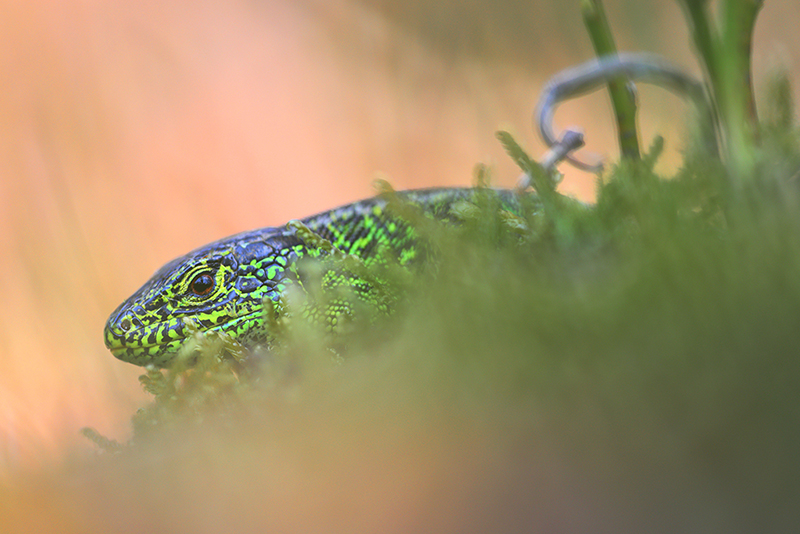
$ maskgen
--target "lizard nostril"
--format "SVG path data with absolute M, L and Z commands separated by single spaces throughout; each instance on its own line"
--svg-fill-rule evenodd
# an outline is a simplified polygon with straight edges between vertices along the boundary
M 131 327 L 131 321 L 127 318 L 120 322 L 120 327 L 123 331 L 127 332 Z

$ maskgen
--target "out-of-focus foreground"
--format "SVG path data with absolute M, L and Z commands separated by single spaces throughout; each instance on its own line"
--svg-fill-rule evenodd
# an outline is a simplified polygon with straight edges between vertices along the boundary
M 103 347 L 101 333 L 106 316 L 160 265 L 198 245 L 241 230 L 280 223 L 368 195 L 376 172 L 385 172 L 396 188 L 468 184 L 476 161 L 495 163 L 497 184 L 512 185 L 518 173 L 493 136 L 497 127 L 511 127 L 536 155 L 544 150 L 529 125 L 538 90 L 552 73 L 591 57 L 576 5 L 559 2 L 479 2 L 464 8 L 460 2 L 394 4 L 380 1 L 148 2 L 89 1 L 74 3 L 3 1 L 0 16 L 0 63 L 6 82 L 0 97 L 0 249 L 3 255 L 0 298 L 0 482 L 11 481 L 31 469 L 60 462 L 66 452 L 91 448 L 77 430 L 89 425 L 108 435 L 125 440 L 130 416 L 146 399 L 136 379 L 141 370 L 115 360 Z M 620 1 L 606 3 L 622 49 L 657 51 L 697 73 L 678 6 L 658 1 L 621 9 Z M 768 2 L 759 20 L 756 44 L 756 80 L 777 64 L 794 68 L 800 37 L 791 26 L 792 0 Z M 564 107 L 557 122 L 584 126 L 590 149 L 616 157 L 606 97 L 597 95 Z M 655 131 L 666 135 L 672 163 L 679 147 L 669 145 L 684 126 L 670 121 L 685 108 L 675 98 L 644 90 L 642 126 L 645 147 Z M 592 196 L 593 177 L 571 172 L 561 188 L 585 199 Z M 432 471 L 452 474 L 474 451 L 445 465 L 430 461 Z M 419 449 L 421 459 L 446 457 L 445 447 L 437 453 Z M 431 505 L 424 495 L 418 495 L 419 506 Z M 371 451 L 373 462 L 384 457 Z

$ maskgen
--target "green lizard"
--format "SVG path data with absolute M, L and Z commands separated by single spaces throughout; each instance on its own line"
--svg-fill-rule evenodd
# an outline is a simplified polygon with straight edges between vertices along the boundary
M 379 196 L 330 210 L 282 227 L 271 227 L 237 234 L 197 249 L 165 265 L 143 286 L 113 312 L 105 327 L 105 344 L 118 359 L 141 365 L 166 366 L 185 341 L 197 331 L 222 333 L 245 347 L 270 339 L 269 325 L 265 324 L 264 303 L 279 303 L 290 285 L 303 287 L 303 275 L 297 268 L 298 259 L 329 257 L 332 252 L 358 258 L 366 266 L 390 254 L 401 265 L 410 265 L 423 252 L 415 228 L 407 220 L 387 208 L 387 201 Z M 498 190 L 502 202 L 513 211 L 518 206 L 518 196 L 534 182 L 545 211 L 557 196 L 553 172 L 557 163 L 566 159 L 578 167 L 598 171 L 600 166 L 582 163 L 570 154 L 583 145 L 583 134 L 569 130 L 557 141 L 551 123 L 557 103 L 600 86 L 607 80 L 620 76 L 659 84 L 693 98 L 706 116 L 705 124 L 713 123 L 701 84 L 658 58 L 646 55 L 624 54 L 599 59 L 560 73 L 544 89 L 535 114 L 535 121 L 550 151 L 538 165 L 517 147 L 505 147 L 525 171 L 515 191 Z M 475 190 L 460 188 L 405 191 L 401 197 L 416 204 L 433 219 L 452 219 L 451 209 L 456 203 L 471 199 Z M 357 273 L 345 269 L 325 272 L 329 286 L 343 285 L 352 288 L 358 298 L 380 307 L 385 305 L 374 301 L 374 280 L 366 280 Z M 321 313 L 334 324 L 338 314 L 347 313 L 350 303 L 333 299 Z M 708 143 L 711 150 L 716 150 L 716 138 L 711 130 Z
M 222 333 L 246 347 L 262 343 L 270 337 L 264 318 L 264 301 L 278 302 L 290 286 L 302 286 L 304 274 L 295 267 L 301 258 L 322 258 L 338 252 L 358 258 L 365 266 L 392 256 L 400 265 L 409 266 L 423 255 L 416 229 L 400 215 L 387 208 L 387 199 L 379 196 L 336 208 L 281 227 L 269 227 L 234 235 L 199 248 L 166 264 L 136 292 L 112 313 L 105 326 L 105 344 L 116 358 L 139 365 L 167 366 L 187 338 L 197 331 Z M 457 202 L 472 200 L 476 190 L 464 188 L 441 188 L 408 191 L 397 194 L 400 200 L 415 203 L 425 215 L 437 220 L 453 219 L 451 209 Z M 360 278 L 356 272 L 329 273 L 365 300 L 371 300 L 370 282 Z M 503 205 L 514 209 L 519 203 L 515 192 L 499 189 L 498 194 Z M 333 322 L 347 302 L 333 302 L 341 309 L 322 310 Z

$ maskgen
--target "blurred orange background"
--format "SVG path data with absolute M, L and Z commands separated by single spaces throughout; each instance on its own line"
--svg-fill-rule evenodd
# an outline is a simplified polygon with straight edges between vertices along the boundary
M 391 2 L 387 0 L 141 1 L 27 1 L 0 2 L 0 66 L 5 80 L 0 96 L 0 270 L 0 480 L 18 469 L 48 465 L 76 447 L 92 448 L 77 430 L 88 425 L 115 439 L 127 439 L 130 415 L 148 400 L 136 381 L 141 369 L 114 359 L 102 344 L 102 327 L 109 313 L 165 262 L 197 246 L 239 231 L 280 223 L 373 194 L 371 183 L 380 171 L 399 189 L 440 185 L 470 185 L 475 162 L 494 164 L 496 185 L 512 186 L 518 174 L 493 136 L 498 127 L 512 129 L 536 157 L 545 150 L 529 124 L 540 86 L 556 71 L 593 57 L 575 2 L 508 0 L 504 2 Z M 627 2 L 619 0 L 605 3 L 621 49 L 659 52 L 698 75 L 679 8 L 675 2 Z M 780 64 L 797 73 L 800 36 L 796 29 L 794 0 L 766 2 L 758 27 L 755 55 L 757 80 Z M 600 94 L 563 106 L 557 124 L 583 126 L 590 150 L 616 157 L 607 97 Z M 678 161 L 681 102 L 654 89 L 641 91 L 643 144 L 646 148 L 656 131 L 667 135 L 666 167 Z M 595 177 L 567 169 L 564 192 L 591 199 Z

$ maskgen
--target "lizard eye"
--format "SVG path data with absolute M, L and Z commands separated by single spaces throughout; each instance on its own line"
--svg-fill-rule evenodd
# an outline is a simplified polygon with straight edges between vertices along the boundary
M 193 294 L 200 296 L 204 296 L 208 294 L 213 290 L 215 284 L 215 280 L 207 271 L 196 275 L 189 284 L 189 288 Z

